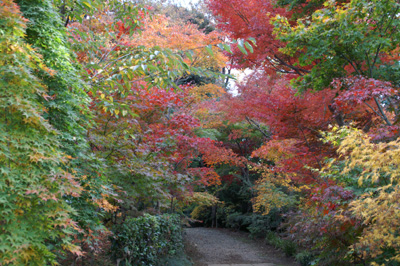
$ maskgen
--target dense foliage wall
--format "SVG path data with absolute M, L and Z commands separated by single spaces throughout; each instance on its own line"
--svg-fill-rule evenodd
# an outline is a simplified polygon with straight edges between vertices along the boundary
M 37 264 L 44 264 L 55 260 L 54 252 L 62 246 L 67 250 L 74 250 L 71 240 L 71 235 L 74 230 L 74 224 L 70 218 L 71 208 L 63 198 L 66 195 L 80 194 L 79 188 L 75 179 L 62 165 L 68 162 L 68 155 L 64 153 L 57 129 L 41 115 L 47 110 L 43 103 L 43 96 L 48 94 L 48 88 L 42 83 L 37 74 L 50 75 L 53 70 L 47 66 L 41 55 L 25 42 L 24 38 L 27 30 L 27 20 L 23 18 L 18 6 L 11 1 L 4 1 L 1 6 L 1 94 L 1 170 L 2 175 L 1 182 L 2 205 L 1 210 L 1 257 L 2 263 L 20 265 L 33 261 Z

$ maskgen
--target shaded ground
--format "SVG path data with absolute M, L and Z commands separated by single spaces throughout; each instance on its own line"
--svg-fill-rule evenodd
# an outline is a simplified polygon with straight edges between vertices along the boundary
M 270 246 L 268 246 L 262 241 L 253 240 L 248 238 L 246 233 L 240 232 L 233 232 L 226 229 L 198 228 L 186 228 L 185 233 L 186 251 L 193 261 L 195 266 L 213 266 L 243 265 L 270 266 L 274 265 L 291 266 L 299 265 L 293 260 L 284 256 L 281 252 Z

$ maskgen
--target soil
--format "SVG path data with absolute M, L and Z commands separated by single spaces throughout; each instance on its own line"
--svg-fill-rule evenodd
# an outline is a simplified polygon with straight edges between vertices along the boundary
M 287 257 L 278 250 L 273 247 L 266 244 L 261 240 L 250 239 L 247 233 L 241 232 L 236 232 L 226 229 L 199 228 L 185 228 L 185 234 L 186 252 L 193 261 L 195 266 L 213 266 L 244 265 L 271 266 L 275 265 L 288 266 L 295 266 L 299 265 L 292 259 Z

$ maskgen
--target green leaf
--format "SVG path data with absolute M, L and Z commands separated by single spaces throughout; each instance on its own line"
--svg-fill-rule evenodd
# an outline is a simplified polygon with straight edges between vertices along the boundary
M 238 42 L 238 47 L 239 49 L 242 53 L 247 55 L 248 54 L 245 48 L 244 47 L 244 43 L 242 39 L 239 39 Z
M 82 4 L 89 8 L 89 9 L 93 8 L 91 4 L 87 1 L 82 1 Z
M 185 53 L 188 59 L 189 58 L 192 62 L 193 60 L 192 53 L 191 52 L 193 51 L 188 51 Z
M 251 37 L 247 39 L 252 42 L 254 46 L 256 46 L 256 42 L 255 38 Z
M 205 48 L 209 54 L 213 57 L 214 55 L 212 50 L 212 46 L 210 45 L 206 46 Z
M 247 42 L 244 43 L 247 48 L 250 52 L 251 53 L 255 52 L 254 51 L 252 46 L 250 46 L 252 45 Z
M 233 54 L 233 53 L 230 46 L 226 44 L 223 44 L 223 46 L 224 50 L 229 52 L 229 53 Z

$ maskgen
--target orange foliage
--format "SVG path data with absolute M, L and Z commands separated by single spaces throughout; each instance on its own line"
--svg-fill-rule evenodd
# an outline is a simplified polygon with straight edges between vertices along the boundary
M 206 34 L 198 30 L 196 26 L 192 24 L 184 24 L 174 21 L 163 15 L 158 15 L 150 19 L 145 20 L 145 24 L 142 33 L 134 35 L 132 39 L 129 40 L 130 45 L 137 46 L 144 45 L 142 46 L 151 47 L 158 46 L 176 51 L 183 51 L 194 50 L 193 60 L 186 58 L 185 62 L 195 67 L 213 68 L 218 69 L 224 67 L 228 60 L 222 52 L 218 51 L 219 49 L 213 49 L 214 57 L 212 57 L 202 48 L 208 45 L 215 45 L 222 42 L 223 35 L 216 31 Z

